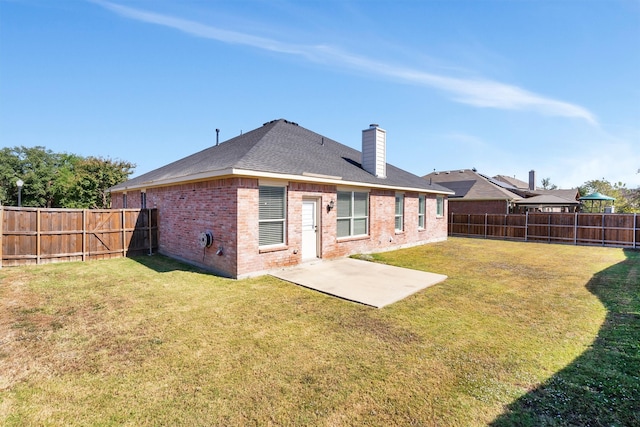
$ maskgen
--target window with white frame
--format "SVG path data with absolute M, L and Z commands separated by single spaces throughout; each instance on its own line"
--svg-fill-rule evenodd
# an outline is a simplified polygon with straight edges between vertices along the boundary
M 122 206 L 125 210 L 127 207 L 127 195 L 128 194 L 124 193 L 122 195 Z
M 147 192 L 143 191 L 139 194 L 141 194 L 141 201 L 140 205 L 142 209 L 146 209 L 147 206 L 145 205 L 147 204 L 146 199 L 146 193 Z
M 426 204 L 425 195 L 419 195 L 418 202 L 418 228 L 420 229 L 424 229 L 425 227 L 425 206 Z
M 368 216 L 369 194 L 366 192 L 337 191 L 337 237 L 359 236 L 368 234 Z
M 286 192 L 285 187 L 267 186 L 259 186 L 259 247 L 267 246 L 280 245 L 285 243 L 286 210 Z
M 404 223 L 403 219 L 404 213 L 404 194 L 396 194 L 395 199 L 395 231 L 403 231 L 403 227 Z
M 437 201 L 436 216 L 440 217 L 444 216 L 444 196 L 440 195 L 437 195 Z

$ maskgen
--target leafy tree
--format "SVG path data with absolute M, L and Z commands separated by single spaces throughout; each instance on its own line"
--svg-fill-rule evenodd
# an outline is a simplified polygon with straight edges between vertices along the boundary
M 23 180 L 22 201 L 23 206 L 81 208 L 110 208 L 108 188 L 127 179 L 136 166 L 129 162 L 98 157 L 84 157 L 66 153 L 58 154 L 39 146 L 31 148 L 22 147 L 4 148 L 0 151 L 0 203 L 7 205 L 17 205 L 18 191 L 16 184 L 18 178 Z
M 110 187 L 126 180 L 133 171 L 134 165 L 128 162 L 117 160 L 106 159 L 98 157 L 88 157 L 79 162 L 76 167 L 76 183 L 75 190 L 77 195 L 76 200 L 80 202 L 83 206 L 77 207 L 92 208 L 107 208 L 111 206 L 110 195 L 108 191 Z
M 640 202 L 638 199 L 638 193 L 640 189 L 634 190 L 628 190 L 623 182 L 611 183 L 604 178 L 597 180 L 586 181 L 583 185 L 578 187 L 581 196 L 585 196 L 597 192 L 607 196 L 615 198 L 615 211 L 619 213 L 627 213 L 640 212 Z M 588 209 L 591 206 L 584 206 Z
M 550 178 L 543 178 L 542 181 L 542 186 L 544 190 L 555 190 L 558 188 L 557 185 L 553 184 L 551 184 Z
M 21 179 L 24 183 L 22 190 L 22 206 L 52 207 L 54 197 L 52 185 L 55 179 L 55 172 L 58 166 L 58 156 L 51 151 L 39 146 L 30 148 L 22 147 L 6 148 L 2 149 L 2 168 L 0 172 L 0 181 L 4 190 L 0 193 L 3 205 L 14 201 L 17 205 L 18 191 L 16 180 Z

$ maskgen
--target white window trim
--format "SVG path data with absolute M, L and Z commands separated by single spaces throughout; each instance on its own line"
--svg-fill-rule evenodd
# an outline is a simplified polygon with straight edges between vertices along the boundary
M 370 231 L 370 195 L 369 191 L 359 191 L 355 189 L 338 189 L 336 193 L 336 203 L 338 198 L 338 193 L 350 193 L 350 197 L 351 199 L 349 216 L 338 217 L 336 211 L 336 223 L 340 220 L 344 220 L 349 219 L 350 225 L 350 235 L 339 236 L 336 234 L 337 239 L 345 239 L 355 237 L 361 237 L 368 236 Z M 354 197 L 355 193 L 366 194 L 367 206 L 366 216 L 355 216 L 354 210 L 355 208 L 355 202 Z M 353 234 L 353 230 L 355 230 L 355 226 L 354 222 L 358 219 L 365 219 L 366 221 L 365 234 Z
M 395 194 L 394 203 L 394 227 L 396 232 L 403 232 L 405 227 L 404 219 L 405 203 L 405 197 L 404 193 L 397 193 Z M 400 214 L 397 213 L 396 208 L 396 202 L 398 197 L 402 198 L 400 208 L 401 206 L 401 210 Z M 396 225 L 397 220 L 398 216 L 400 219 L 400 227 L 402 228 L 397 228 Z
M 260 249 L 265 249 L 286 246 L 287 242 L 287 225 L 288 211 L 287 207 L 288 203 L 288 194 L 287 185 L 285 185 L 281 182 L 276 183 L 272 181 L 267 183 L 260 180 L 259 187 L 275 187 L 283 188 L 284 206 L 284 219 L 277 219 L 261 220 L 258 215 L 258 225 L 260 228 L 260 223 L 277 222 L 282 222 L 283 230 L 283 242 L 267 245 L 259 245 L 260 238 L 258 232 L 258 243 Z
M 418 230 L 422 230 L 426 229 L 426 197 L 423 193 L 418 196 Z M 422 207 L 422 211 L 421 213 L 421 209 Z M 420 224 L 422 221 L 422 225 Z
M 444 209 L 445 211 L 444 202 L 444 196 L 442 195 L 437 195 L 436 198 L 436 217 L 440 218 L 445 216 L 444 215 Z M 439 212 L 439 208 L 440 204 L 442 208 L 442 210 L 443 211 Z
M 141 209 L 146 209 L 147 207 L 146 189 L 142 189 L 140 193 L 141 194 L 140 199 L 140 205 Z

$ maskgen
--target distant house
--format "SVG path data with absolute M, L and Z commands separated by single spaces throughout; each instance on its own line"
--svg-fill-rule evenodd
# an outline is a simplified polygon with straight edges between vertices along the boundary
M 374 124 L 362 131 L 362 153 L 286 120 L 281 119 L 269 122 L 258 128 L 111 188 L 113 208 L 153 207 L 158 209 L 159 252 L 201 266 L 226 276 L 238 278 L 261 274 L 273 269 L 295 265 L 308 260 L 336 258 L 358 253 L 383 251 L 447 239 L 447 198 L 452 192 L 441 186 L 386 163 L 386 131 Z
M 431 183 L 441 185 L 451 190 L 455 193 L 449 197 L 449 213 L 466 214 L 486 213 L 493 214 L 504 214 L 512 211 L 516 202 L 523 198 L 519 195 L 500 186 L 491 178 L 481 174 L 472 169 L 461 169 L 448 171 L 433 172 L 423 177 Z
M 574 212 L 580 209 L 579 193 L 578 189 L 541 189 L 536 186 L 536 174 L 534 170 L 529 171 L 529 183 L 517 179 L 499 175 L 492 178 L 499 184 L 504 183 L 510 186 L 509 189 L 524 198 L 515 202 L 515 212 L 523 213 L 527 211 L 544 212 Z
M 440 184 L 454 191 L 454 195 L 449 197 L 449 213 L 470 214 L 496 214 L 534 212 L 574 212 L 580 208 L 579 193 L 577 189 L 560 189 L 552 190 L 538 189 L 535 184 L 536 180 L 535 171 L 529 171 L 529 183 L 503 175 L 491 177 L 482 174 L 473 169 L 461 169 L 452 171 L 434 172 L 423 177 L 431 182 Z

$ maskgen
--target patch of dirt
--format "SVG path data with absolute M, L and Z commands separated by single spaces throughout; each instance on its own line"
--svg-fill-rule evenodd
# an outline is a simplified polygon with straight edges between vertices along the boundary
M 107 371 L 117 366 L 125 366 L 141 361 L 152 347 L 148 338 L 147 324 L 125 324 L 119 314 L 125 312 L 132 302 L 123 300 L 98 297 L 62 307 L 48 301 L 46 297 L 30 290 L 28 285 L 15 276 L 0 282 L 0 391 L 9 389 L 21 382 L 36 378 L 44 378 L 69 372 L 85 371 L 90 372 Z
M 354 330 L 362 334 L 374 336 L 381 341 L 393 345 L 404 345 L 417 343 L 421 342 L 421 337 L 417 334 L 408 329 L 396 325 L 378 318 L 363 315 L 344 319 L 340 322 L 345 328 Z
M 42 369 L 33 355 L 33 350 L 41 346 L 41 342 L 46 339 L 54 317 L 44 313 L 41 307 L 43 302 L 41 297 L 29 291 L 26 283 L 18 279 L 9 281 L 5 280 L 0 284 L 0 332 L 0 391 L 9 388 L 33 373 Z

